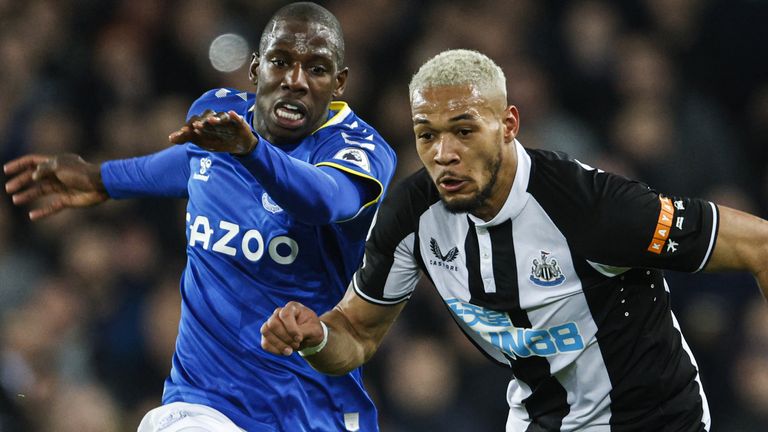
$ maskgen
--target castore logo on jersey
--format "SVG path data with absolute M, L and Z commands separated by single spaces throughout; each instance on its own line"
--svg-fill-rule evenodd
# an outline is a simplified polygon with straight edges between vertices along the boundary
M 451 249 L 444 255 L 443 255 L 438 243 L 434 238 L 430 238 L 430 249 L 434 255 L 438 260 L 429 260 L 430 265 L 441 267 L 445 268 L 452 271 L 458 271 L 458 267 L 455 265 L 447 264 L 452 262 L 458 258 L 459 254 L 458 247 L 455 246 Z

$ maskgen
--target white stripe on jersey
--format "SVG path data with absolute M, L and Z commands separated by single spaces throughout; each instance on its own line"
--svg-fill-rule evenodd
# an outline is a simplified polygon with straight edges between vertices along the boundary
M 603 424 L 608 425 L 610 420 L 610 379 L 596 338 L 597 326 L 590 312 L 581 282 L 576 273 L 566 238 L 535 199 L 530 197 L 524 209 L 515 220 L 513 227 L 513 236 L 517 255 L 518 281 L 521 308 L 526 309 L 533 328 L 546 328 L 556 324 L 575 322 L 585 344 L 584 350 L 545 357 L 550 363 L 550 370 L 568 393 L 570 412 L 563 420 L 562 430 L 571 430 L 585 424 L 598 425 Z M 567 277 L 561 285 L 553 287 L 539 287 L 530 280 L 532 261 L 540 257 L 543 246 Z M 551 304 L 558 303 L 556 308 L 534 306 Z
M 713 214 L 713 225 L 710 238 L 709 244 L 705 255 L 700 265 L 696 271 L 697 272 L 701 271 L 705 265 L 708 261 L 712 252 L 719 226 L 718 211 L 717 207 L 714 203 L 710 202 L 709 204 L 712 210 Z
M 698 365 L 682 333 L 676 317 L 674 313 L 672 313 L 672 318 L 674 327 L 679 333 L 684 351 L 688 354 L 691 362 L 696 369 L 696 376 L 695 380 L 699 387 L 699 393 L 702 399 L 703 414 L 701 420 L 704 425 L 705 430 L 709 432 L 711 425 L 711 417 L 707 399 L 701 382 Z M 666 280 L 665 282 L 664 281 L 666 287 Z

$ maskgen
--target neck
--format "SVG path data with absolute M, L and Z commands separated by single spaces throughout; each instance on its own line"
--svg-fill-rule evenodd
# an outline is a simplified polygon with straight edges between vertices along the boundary
M 491 220 L 498 215 L 506 202 L 513 186 L 517 168 L 517 151 L 515 142 L 514 141 L 509 145 L 503 147 L 500 164 L 496 177 L 495 183 L 491 188 L 490 193 L 484 204 L 471 212 L 472 215 L 486 222 Z

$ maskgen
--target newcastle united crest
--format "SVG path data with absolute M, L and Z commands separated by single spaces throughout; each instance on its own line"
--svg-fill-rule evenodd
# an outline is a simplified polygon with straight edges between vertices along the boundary
M 559 267 L 557 260 L 546 251 L 541 251 L 541 260 L 534 259 L 530 277 L 531 282 L 539 286 L 550 287 L 562 284 L 566 278 Z

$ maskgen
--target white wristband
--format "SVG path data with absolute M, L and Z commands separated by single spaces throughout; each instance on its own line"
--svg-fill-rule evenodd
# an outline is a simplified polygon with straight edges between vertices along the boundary
M 326 345 L 328 341 L 328 335 L 329 331 L 325 323 L 320 321 L 321 326 L 323 330 L 323 338 L 321 342 L 317 345 L 313 347 L 308 347 L 298 351 L 299 355 L 303 357 L 314 355 L 320 352 Z

